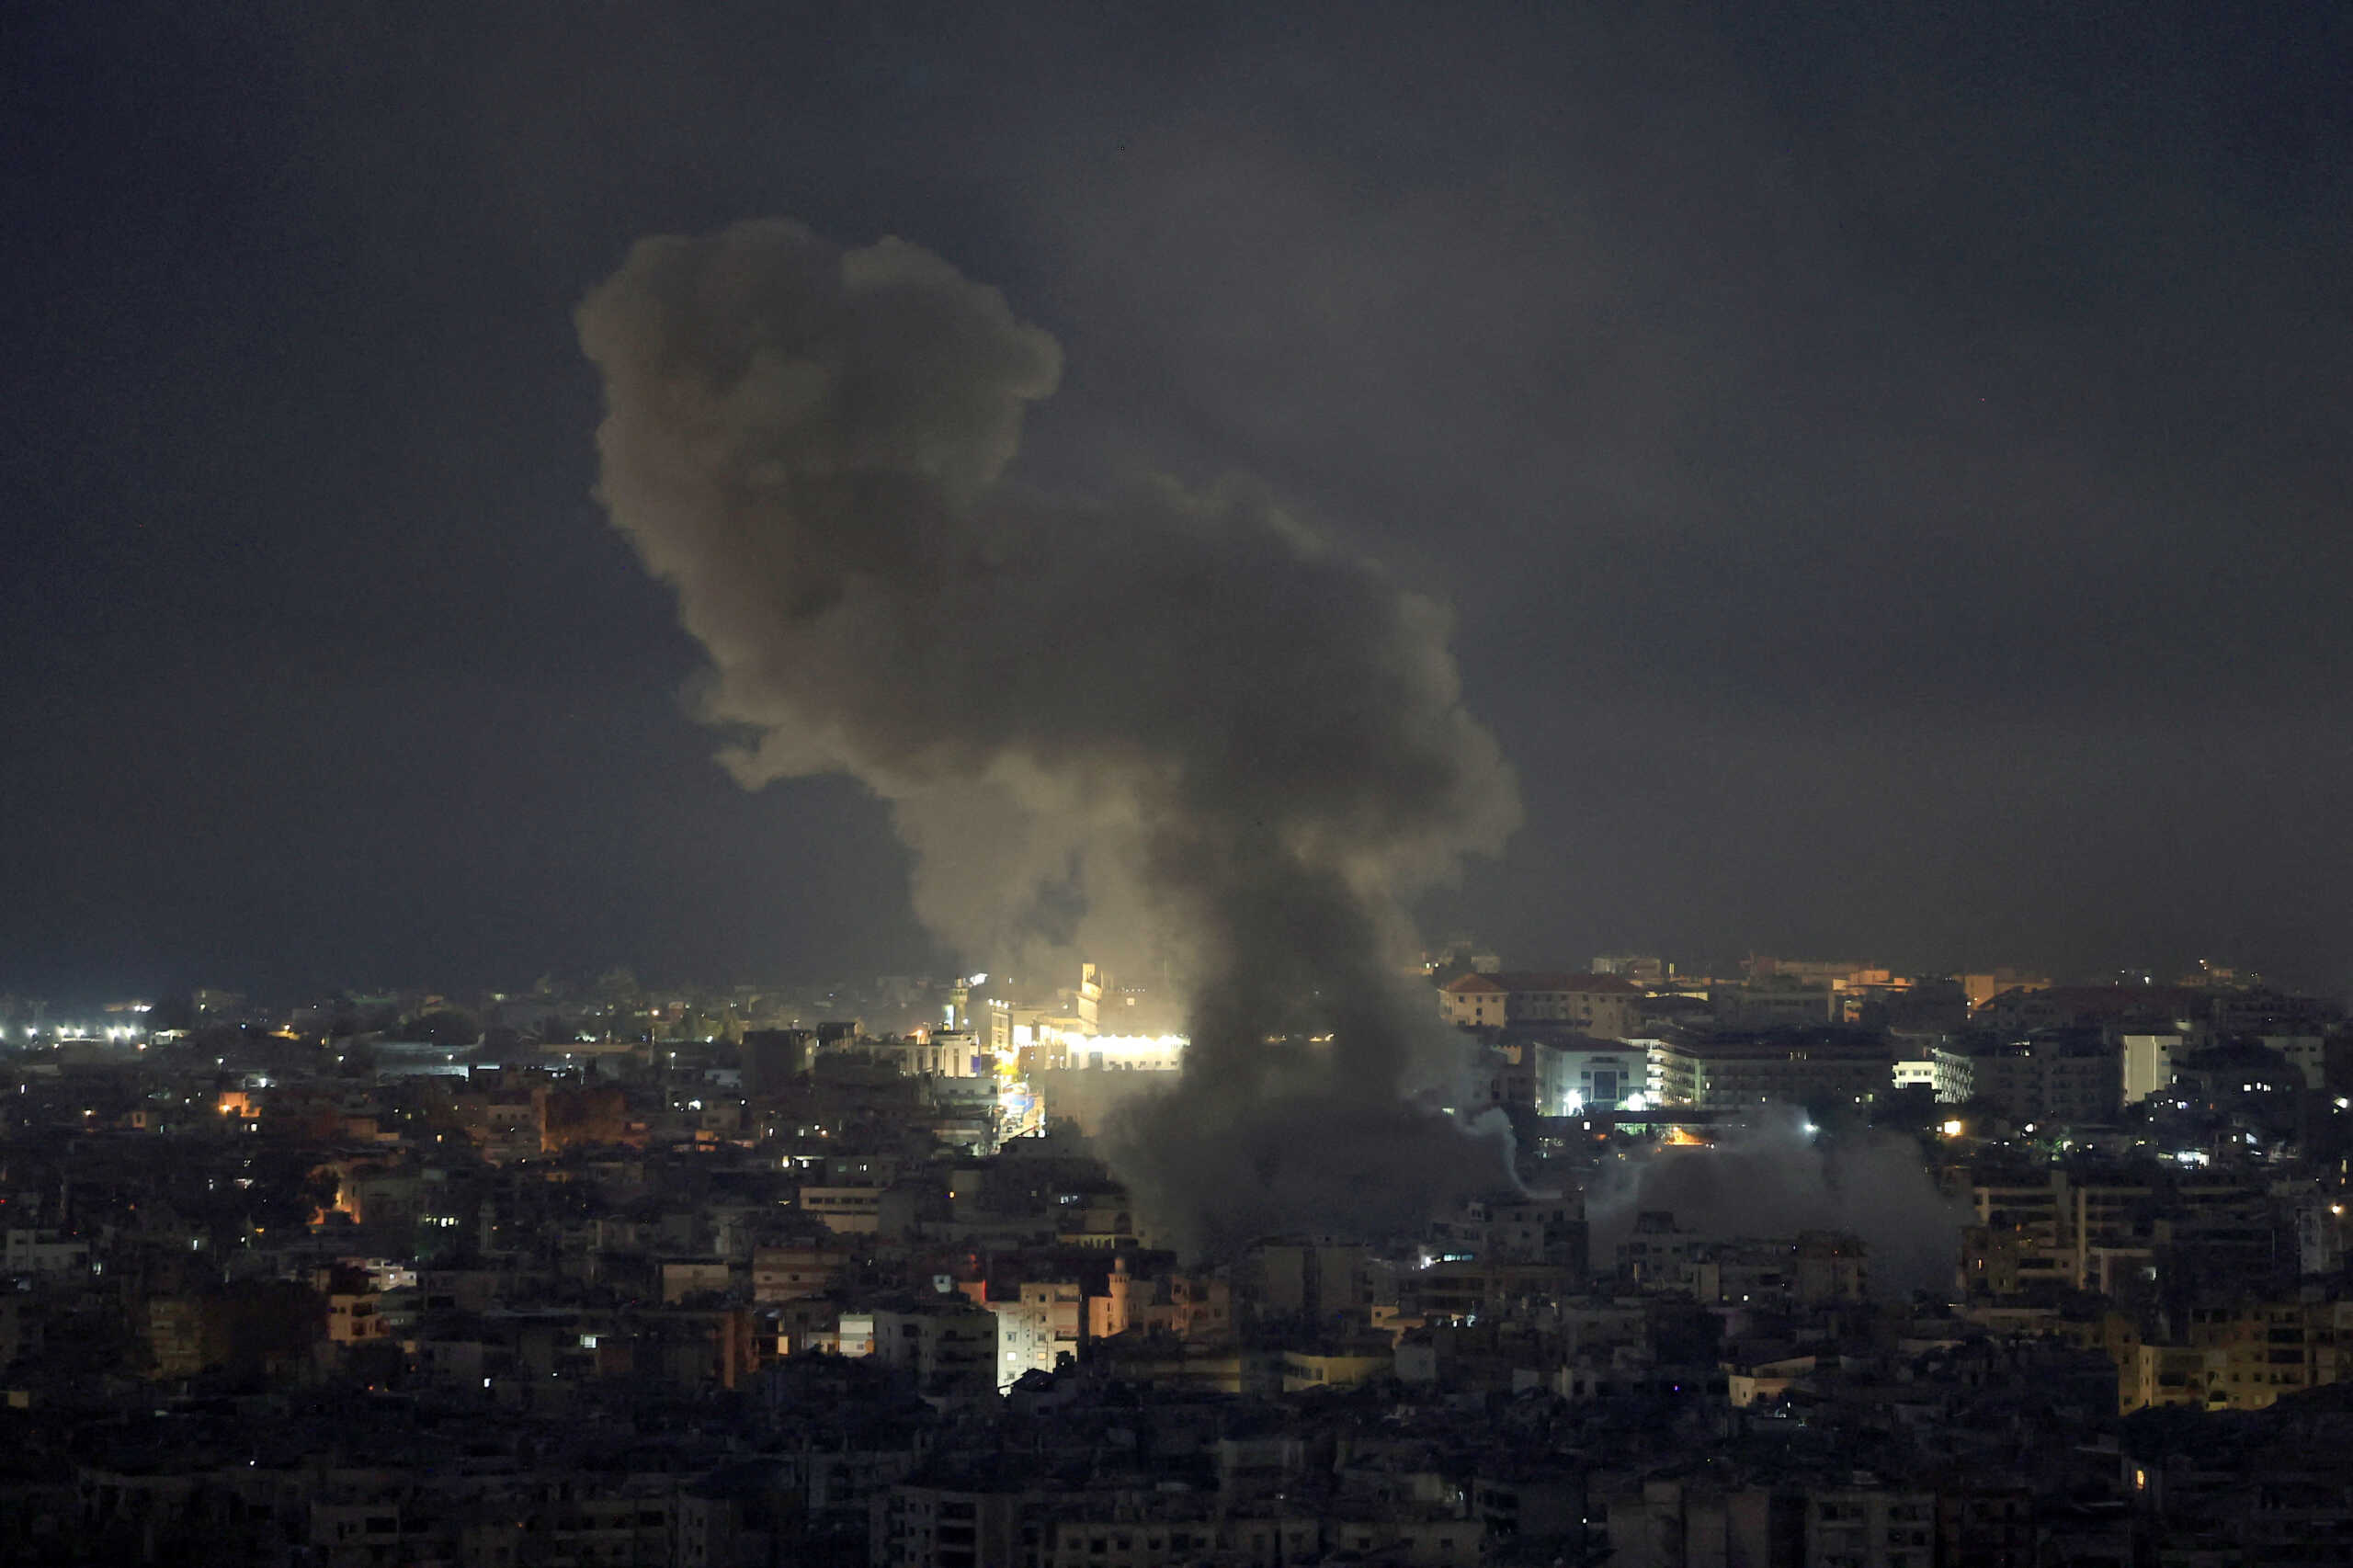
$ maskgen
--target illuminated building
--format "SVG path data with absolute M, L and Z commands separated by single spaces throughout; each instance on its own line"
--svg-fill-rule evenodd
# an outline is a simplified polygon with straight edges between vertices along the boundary
M 2184 1037 L 2177 1033 L 2126 1034 L 2120 1037 L 2121 1102 L 2126 1105 L 2138 1103 L 2153 1094 L 2170 1087 L 2174 1081 L 2176 1062 L 2184 1050 Z
M 1540 1114 L 1555 1116 L 1573 1115 L 1587 1109 L 1615 1109 L 1649 1088 L 1648 1052 L 1643 1046 L 1573 1035 L 1534 1043 L 1537 1106 Z
M 1769 1102 L 1799 1106 L 1824 1099 L 1867 1106 L 1893 1087 L 1893 1059 L 1886 1046 L 1877 1041 L 1818 1037 L 1700 1037 L 1661 1040 L 1651 1047 L 1652 1094 L 1663 1103 L 1711 1110 L 1733 1110 Z
M 1536 1023 L 1558 1024 L 1597 1038 L 1624 1039 L 1634 1032 L 1643 993 L 1629 982 L 1616 975 L 1541 971 L 1502 971 L 1461 975 L 1439 989 L 1439 1004 L 1445 1020 L 1460 1027 L 1495 1027 Z

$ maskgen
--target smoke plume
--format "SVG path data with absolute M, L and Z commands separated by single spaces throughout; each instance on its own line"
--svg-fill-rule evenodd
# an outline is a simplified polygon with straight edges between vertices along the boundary
M 1720 1130 L 1712 1149 L 1657 1147 L 1621 1164 L 1607 1165 L 1589 1186 L 1586 1199 L 1593 1258 L 1603 1267 L 1643 1210 L 1671 1210 L 1679 1229 L 1714 1239 L 1788 1237 L 1807 1229 L 1846 1231 L 1866 1243 L 1871 1294 L 1898 1299 L 1916 1290 L 1949 1290 L 1966 1209 L 1936 1190 L 1912 1138 L 1875 1131 L 1817 1138 L 1798 1108 L 1771 1105 L 1745 1122 Z
M 1504 1178 L 1495 1146 L 1407 1102 L 1449 1070 L 1449 1033 L 1396 980 L 1408 899 L 1473 851 L 1494 852 L 1518 821 L 1515 784 L 1493 738 L 1461 706 L 1446 613 L 1238 483 L 1201 491 L 1149 476 L 1105 495 L 1045 494 L 1009 477 L 1026 408 L 1057 384 L 1058 344 L 936 256 L 896 239 L 846 251 L 788 222 L 758 222 L 704 237 L 645 239 L 578 312 L 580 339 L 605 381 L 601 498 L 710 656 L 701 716 L 729 736 L 722 758 L 745 786 L 826 771 L 851 773 L 889 801 L 910 855 L 916 912 L 956 950 L 994 969 L 1094 956 L 1175 975 L 1188 994 L 1192 1045 L 1179 1086 L 1134 1108 L 1115 1160 L 1165 1236 L 1198 1250 L 1277 1228 L 1365 1230 L 1407 1220 L 1449 1191 Z

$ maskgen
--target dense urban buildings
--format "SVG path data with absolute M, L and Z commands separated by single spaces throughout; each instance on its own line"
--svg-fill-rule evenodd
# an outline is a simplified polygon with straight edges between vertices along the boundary
M 1458 1113 L 1500 1112 L 1516 1131 L 1516 1170 L 1406 1232 L 1264 1235 L 1225 1256 L 1172 1253 L 1118 1178 L 1117 1107 L 1183 1071 L 1184 1037 L 1123 1029 L 1170 1006 L 1090 967 L 1060 988 L 894 976 L 827 992 L 659 993 L 625 975 L 481 997 L 345 994 L 290 1007 L 221 992 L 79 1010 L 6 998 L 0 1104 L 2 1557 L 24 1562 L 993 1565 L 1384 1562 L 1935 1568 L 2076 1562 L 2321 1563 L 2353 1523 L 2353 1295 L 2346 1276 L 2348 1035 L 2339 1008 L 2235 976 L 2086 987 L 1760 960 L 1718 978 L 1633 955 L 1529 972 L 1456 952 L 1424 965 L 1433 1028 L 1461 1050 Z
M 2353 1568 L 2350 977 L 2353 638 L 2343 637 L 2353 315 L 2346 307 L 2353 7 L 1756 6 L 40 5 L 6 26 L 7 444 L 0 495 L 0 1564 L 261 1563 L 271 1568 Z

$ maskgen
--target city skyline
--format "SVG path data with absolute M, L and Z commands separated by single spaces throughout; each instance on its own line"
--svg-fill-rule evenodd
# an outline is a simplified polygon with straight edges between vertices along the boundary
M 83 986 L 19 985 L 0 993 L 0 1024 L 8 1005 L 46 1017 L 89 1015 L 161 1000 L 185 1004 L 208 992 L 273 1008 L 316 1006 L 339 997 L 444 997 L 453 1003 L 546 994 L 575 998 L 598 996 L 622 976 L 636 994 L 647 996 L 716 996 L 733 993 L 817 998 L 827 994 L 892 994 L 910 986 L 945 990 L 959 983 L 956 966 L 888 968 L 878 965 L 831 971 L 795 972 L 779 965 L 765 972 L 716 975 L 651 971 L 625 962 L 600 969 L 547 969 L 534 975 L 444 973 L 311 976 L 264 983 L 247 983 L 239 973 L 205 973 L 189 982 L 185 965 L 165 975 L 123 973 Z M 1397 972 L 1401 977 L 1472 964 L 1546 973 L 1619 973 L 1619 962 L 1639 960 L 1662 965 L 1661 989 L 1698 983 L 1734 983 L 1779 965 L 1882 972 L 1912 983 L 1996 975 L 2039 985 L 2164 989 L 2213 984 L 2346 999 L 2251 963 L 2228 964 L 2202 959 L 2185 966 L 2139 965 L 2087 972 L 2028 962 L 1905 966 L 1850 954 L 1838 959 L 1749 951 L 1712 962 L 1672 954 L 1641 954 L 1624 950 L 1587 955 L 1495 952 L 1490 943 L 1436 944 Z M 1068 989 L 1072 976 L 1045 972 L 1026 981 L 1006 977 L 1022 995 Z
M 2353 7 L 1584 5 L 1121 6 L 1053 0 L 188 6 L 33 3 L 0 27 L 0 1562 L 272 1568 L 2344 1568 L 2353 1528 Z

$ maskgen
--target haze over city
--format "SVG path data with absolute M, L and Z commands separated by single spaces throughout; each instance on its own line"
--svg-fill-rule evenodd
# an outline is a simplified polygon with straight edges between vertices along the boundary
M 1236 484 L 1449 608 L 1462 700 L 1513 767 L 1524 820 L 1408 906 L 1428 941 L 1464 928 L 1522 962 L 1632 948 L 1723 970 L 1751 951 L 1824 953 L 1949 972 L 2013 962 L 2080 976 L 2213 960 L 2337 993 L 2347 981 L 2345 491 L 2347 320 L 2331 265 L 2347 239 L 2341 22 L 2316 6 L 2229 21 L 2199 8 L 1972 24 L 1898 10 L 1757 17 L 1699 8 L 1153 17 L 1046 7 L 974 13 L 613 7 L 577 17 L 49 7 L 10 38 L 13 242 L 7 251 L 10 557 L 0 668 L 15 734 L 0 765 L 0 987 L 64 994 L 499 983 L 613 968 L 709 982 L 947 970 L 983 961 L 922 922 L 887 807 L 856 780 L 823 772 L 743 790 L 695 720 L 706 659 L 595 501 L 599 388 L 572 313 L 640 239 L 788 217 L 851 249 L 892 237 L 940 257 L 1059 343 L 1060 385 L 1030 411 L 1012 479 L 1096 496 L 1157 473 L 1197 494 Z M 974 632 L 1005 653 L 1055 657 L 1054 612 Z
M 2353 1534 L 2353 7 L 1614 5 L 524 4 L 21 4 L 0 28 L 0 1562 L 331 1568 L 2345 1568 Z

